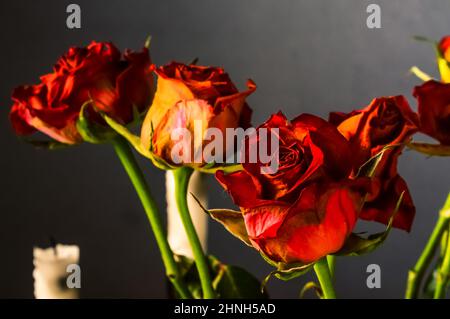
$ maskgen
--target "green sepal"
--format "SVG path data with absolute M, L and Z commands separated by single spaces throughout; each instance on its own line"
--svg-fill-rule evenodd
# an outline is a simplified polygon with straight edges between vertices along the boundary
M 100 113 L 108 125 L 116 132 L 120 135 L 124 137 L 140 154 L 147 158 L 151 160 L 154 165 L 159 168 L 165 170 L 177 169 L 179 166 L 172 165 L 160 157 L 156 156 L 152 151 L 154 146 L 151 144 L 149 149 L 147 149 L 142 145 L 140 137 L 134 134 L 125 126 L 119 123 L 104 113 Z M 211 174 L 215 174 L 218 170 L 222 170 L 226 173 L 230 173 L 242 170 L 243 169 L 241 164 L 219 165 L 215 163 L 210 163 L 201 167 L 196 165 L 189 166 L 194 169 L 201 172 Z M 140 122 L 140 114 L 135 112 L 135 121 L 139 116 L 139 120 L 136 122 Z M 153 124 L 151 127 L 151 135 L 153 135 Z M 150 136 L 150 141 L 152 140 L 152 136 Z
M 274 276 L 279 279 L 284 281 L 288 281 L 292 279 L 296 278 L 306 273 L 313 267 L 314 263 L 307 263 L 309 264 L 301 263 L 289 263 L 278 262 L 273 260 L 263 252 L 259 251 L 260 254 L 265 261 L 270 265 L 277 269 L 269 273 L 264 279 L 261 285 L 261 289 L 263 292 L 269 280 Z
M 280 262 L 275 262 L 263 253 L 260 250 L 260 253 L 264 260 L 271 265 L 276 267 L 277 269 L 270 272 L 264 279 L 261 284 L 261 291 L 265 291 L 268 281 L 273 277 L 277 278 L 284 281 L 288 281 L 296 278 L 306 273 L 313 267 L 314 263 L 304 264 L 300 263 L 296 263 L 288 264 Z
M 88 105 L 92 104 L 92 101 L 86 101 L 82 106 L 79 113 L 79 116 L 76 123 L 76 127 L 83 140 L 90 143 L 95 144 L 101 144 L 107 142 L 118 135 L 112 130 L 110 128 L 99 125 L 88 120 L 85 114 L 85 110 Z
M 211 209 L 209 210 L 202 206 L 201 202 L 199 200 L 195 195 L 191 193 L 191 195 L 195 200 L 204 212 L 212 218 L 224 226 L 227 231 L 247 245 L 253 247 L 249 238 L 246 228 L 242 212 L 229 209 Z
M 414 34 L 413 39 L 420 42 L 432 43 L 430 44 L 436 45 L 436 41 L 427 37 L 419 35 L 415 35 Z
M 448 61 L 446 61 L 439 49 L 439 43 L 431 39 L 421 36 L 414 36 L 414 40 L 430 43 L 433 47 L 435 52 L 436 58 L 436 62 L 438 67 L 442 82 L 446 83 L 450 83 L 450 65 Z M 419 69 L 419 76 L 421 71 Z M 427 81 L 426 79 L 423 81 Z M 421 72 L 424 74 L 426 73 Z M 431 77 L 430 79 L 427 80 L 431 80 Z M 415 72 L 414 73 L 417 75 Z
M 220 166 L 215 163 L 210 163 L 202 167 L 193 167 L 194 169 L 204 173 L 210 174 L 214 174 L 218 171 L 220 170 L 227 174 L 243 170 L 243 168 L 242 164 L 234 164 L 224 165 Z
M 394 148 L 402 146 L 402 144 L 394 144 L 386 146 L 385 146 L 382 150 L 373 156 L 363 164 L 359 167 L 357 174 L 356 172 L 356 177 L 373 177 L 379 164 L 383 158 L 384 154 L 388 151 L 394 149 Z
M 450 146 L 448 146 L 437 144 L 433 144 L 416 142 L 412 142 L 407 144 L 408 148 L 412 149 L 412 150 L 431 156 L 450 156 Z
M 150 34 L 149 37 L 148 35 L 144 43 L 144 47 L 148 49 L 150 49 L 150 48 L 152 37 Z
M 239 239 L 247 245 L 253 247 L 247 233 L 245 224 L 242 213 L 240 211 L 236 211 L 229 209 L 211 209 L 209 210 L 205 210 L 209 216 L 223 225 L 227 231 L 228 231 L 237 238 Z
M 430 80 L 434 80 L 432 76 L 429 75 L 416 66 L 414 66 L 410 68 L 410 72 L 416 76 L 416 77 L 425 82 L 429 81 Z
M 28 138 L 22 137 L 20 137 L 20 140 L 24 142 L 33 146 L 38 149 L 53 150 L 57 150 L 66 148 L 78 145 L 79 144 L 69 144 L 60 142 L 53 140 L 36 140 Z
M 403 199 L 404 192 L 402 192 L 396 204 L 394 211 L 391 216 L 389 222 L 384 231 L 377 233 L 364 237 L 360 234 L 353 233 L 349 236 L 341 249 L 332 255 L 347 256 L 357 256 L 371 252 L 378 248 L 385 241 L 389 234 L 392 228 L 393 221 L 399 209 Z
M 318 298 L 323 299 L 323 294 L 322 289 L 320 285 L 313 281 L 309 281 L 311 282 L 307 282 L 302 288 L 300 292 L 299 297 L 301 299 L 303 299 L 306 293 L 307 292 L 313 289 Z
M 253 246 L 247 232 L 242 212 L 229 209 L 207 209 L 203 207 L 198 199 L 191 192 L 191 194 L 206 214 L 223 225 L 232 235 L 239 239 L 248 246 L 253 247 Z M 260 289 L 264 289 L 265 286 L 270 277 L 274 276 L 285 281 L 298 277 L 308 271 L 313 264 L 308 264 L 296 263 L 288 264 L 271 260 L 270 258 L 261 251 L 258 251 L 267 263 L 276 268 L 276 270 L 272 271 L 264 280 Z
M 139 136 L 135 135 L 125 126 L 117 122 L 113 119 L 104 113 L 100 113 L 108 125 L 116 132 L 120 135 L 124 137 L 136 150 L 138 152 L 145 157 L 151 160 L 154 165 L 159 168 L 164 170 L 175 169 L 176 167 L 171 165 L 161 158 L 155 155 L 151 151 L 146 149 L 142 144 Z

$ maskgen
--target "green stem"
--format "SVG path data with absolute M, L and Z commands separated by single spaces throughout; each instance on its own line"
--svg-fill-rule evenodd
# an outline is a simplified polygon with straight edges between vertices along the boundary
M 444 231 L 441 237 L 440 253 L 439 256 L 441 259 L 444 258 L 447 248 L 447 241 L 449 233 L 449 230 L 445 230 L 447 231 Z
M 215 298 L 215 293 L 212 284 L 207 258 L 204 253 L 189 212 L 187 201 L 187 193 L 189 180 L 193 170 L 187 167 L 184 167 L 174 170 L 175 188 L 175 193 L 178 210 L 190 244 L 193 254 L 198 272 L 202 288 L 204 299 L 211 299 Z
M 450 277 L 450 237 L 448 236 L 447 235 L 447 240 L 444 257 L 443 258 L 442 263 L 439 270 L 437 274 L 436 283 L 436 287 L 434 297 L 434 299 L 441 299 L 445 298 L 446 292 Z
M 329 267 L 326 256 L 320 260 L 318 261 L 314 264 L 314 268 L 316 275 L 318 279 L 325 299 L 336 299 L 336 296 L 333 285 Z
M 332 255 L 327 255 L 327 260 L 329 267 L 330 274 L 332 278 L 333 280 L 334 278 L 336 262 L 336 256 Z
M 190 293 L 182 281 L 173 253 L 168 243 L 162 221 L 159 216 L 157 206 L 151 195 L 150 190 L 129 146 L 127 142 L 121 137 L 117 137 L 112 141 L 115 151 L 128 175 L 140 199 L 145 211 L 157 242 L 166 271 L 166 275 L 172 283 L 181 298 L 185 299 L 190 298 Z
M 442 236 L 447 228 L 449 223 L 450 215 L 448 211 L 450 208 L 450 193 L 443 208 L 441 211 L 439 218 L 427 243 L 421 255 L 415 265 L 414 268 L 409 271 L 408 275 L 407 286 L 405 296 L 406 299 L 411 299 L 418 298 L 420 286 L 426 271 L 430 264 L 433 258 Z

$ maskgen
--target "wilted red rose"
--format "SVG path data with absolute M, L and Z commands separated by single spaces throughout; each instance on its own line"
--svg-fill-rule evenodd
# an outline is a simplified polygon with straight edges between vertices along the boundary
M 186 165 L 201 166 L 205 164 L 203 157 L 194 162 L 200 151 L 208 142 L 204 140 L 206 129 L 211 128 L 218 128 L 225 135 L 225 128 L 246 128 L 250 126 L 251 110 L 245 100 L 257 88 L 251 80 L 247 81 L 248 90 L 239 93 L 239 91 L 222 68 L 190 65 L 173 62 L 154 70 L 158 78 L 155 96 L 151 107 L 145 118 L 141 133 L 141 141 L 143 146 L 168 163 L 174 165 Z M 173 148 L 177 141 L 173 140 L 171 134 L 177 129 L 186 129 L 191 135 L 191 143 L 183 151 L 189 153 L 190 162 L 174 163 L 172 155 Z M 194 129 L 196 124 L 200 124 L 198 132 Z M 225 153 L 225 149 L 219 151 Z
M 367 108 L 346 114 L 342 113 L 330 113 L 330 122 L 338 127 L 338 130 L 350 141 L 354 162 L 354 175 L 358 169 L 373 156 L 377 154 L 387 146 L 397 146 L 386 150 L 373 176 L 379 187 L 378 195 L 366 203 L 360 215 L 362 219 L 378 221 L 387 224 L 402 192 L 405 192 L 401 206 L 394 219 L 393 226 L 409 231 L 415 215 L 415 209 L 405 181 L 399 175 L 397 171 L 397 162 L 403 148 L 402 144 L 408 141 L 418 128 L 418 120 L 417 115 L 411 109 L 403 96 L 375 98 Z
M 12 97 L 14 103 L 10 115 L 11 122 L 17 134 L 27 135 L 36 131 L 40 131 L 60 142 L 70 144 L 81 142 L 82 138 L 75 127 L 81 107 L 87 100 L 92 100 L 95 107 L 104 112 L 120 123 L 127 124 L 133 120 L 133 108 L 140 112 L 144 111 L 150 104 L 154 89 L 154 82 L 149 54 L 146 48 L 139 52 L 126 51 L 123 55 L 112 43 L 104 43 L 92 42 L 89 46 L 81 48 L 73 47 L 63 56 L 57 62 L 52 73 L 42 76 L 40 84 L 34 85 L 20 86 L 14 90 Z M 95 115 L 91 108 L 90 114 L 96 122 L 102 123 L 101 117 Z
M 450 84 L 441 83 L 432 80 L 414 88 L 413 95 L 418 99 L 418 109 L 420 121 L 420 131 L 434 138 L 444 145 L 450 145 Z
M 274 115 L 259 128 L 278 129 L 279 147 L 279 169 L 271 174 L 262 174 L 260 168 L 264 165 L 259 162 L 255 163 L 243 162 L 243 170 L 227 175 L 220 171 L 216 172 L 216 177 L 242 211 L 248 236 L 253 246 L 262 251 L 273 260 L 287 263 L 300 262 L 307 263 L 315 261 L 328 254 L 338 251 L 342 246 L 355 225 L 362 199 L 357 182 L 347 179 L 351 171 L 352 163 L 349 144 L 336 128 L 324 120 L 312 115 L 304 114 L 289 122 L 282 113 Z M 256 143 L 260 133 L 254 138 L 249 138 L 249 144 Z

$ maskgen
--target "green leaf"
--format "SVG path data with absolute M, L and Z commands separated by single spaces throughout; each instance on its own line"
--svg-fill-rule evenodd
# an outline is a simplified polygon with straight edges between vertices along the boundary
M 220 262 L 216 261 L 213 267 L 216 272 L 216 276 L 213 281 L 213 286 L 218 294 L 219 298 L 234 299 L 264 299 L 268 298 L 268 293 L 260 291 L 261 283 L 251 274 L 241 267 L 221 264 Z
M 188 289 L 192 293 L 193 298 L 198 299 L 202 299 L 202 293 L 201 284 L 198 275 L 197 269 L 196 269 L 194 260 L 185 256 L 181 255 L 176 255 L 176 260 L 180 271 L 180 275 L 186 284 Z
M 333 255 L 350 256 L 357 256 L 371 252 L 378 248 L 386 239 L 390 232 L 394 218 L 398 211 L 403 200 L 404 192 L 402 192 L 396 204 L 394 211 L 391 216 L 388 224 L 385 231 L 374 234 L 372 234 L 367 237 L 362 237 L 361 235 L 353 233 L 349 236 L 341 249 Z
M 260 292 L 260 282 L 251 274 L 241 267 L 223 264 L 215 256 L 208 256 L 210 268 L 213 278 L 213 287 L 219 298 L 228 299 L 255 299 L 268 298 L 268 294 Z M 177 258 L 181 273 L 189 289 L 195 298 L 201 298 L 202 295 L 201 286 L 194 260 L 184 256 L 177 256 Z
M 439 261 L 432 269 L 433 269 L 428 275 L 428 276 L 423 287 L 423 295 L 431 299 L 433 298 L 435 293 L 437 281 L 438 271 L 440 263 Z
M 430 156 L 450 156 L 450 146 L 448 146 L 437 144 L 433 144 L 416 142 L 412 142 L 407 144 L 408 148 L 409 148 L 413 150 Z
M 112 130 L 91 122 L 87 119 L 85 115 L 85 111 L 86 107 L 92 103 L 92 101 L 86 101 L 82 106 L 80 110 L 78 119 L 76 125 L 78 131 L 82 137 L 84 141 L 95 144 L 99 144 L 104 143 L 118 135 Z

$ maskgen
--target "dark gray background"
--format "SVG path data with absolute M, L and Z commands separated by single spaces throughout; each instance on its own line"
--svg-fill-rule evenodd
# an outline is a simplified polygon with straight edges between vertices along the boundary
M 365 106 L 375 96 L 405 94 L 411 101 L 411 89 L 420 82 L 408 74 L 409 67 L 415 64 L 436 75 L 431 46 L 411 40 L 413 35 L 423 35 L 435 38 L 450 32 L 450 1 L 391 0 L 370 2 L 357 0 L 333 1 L 318 0 L 266 1 L 257 0 L 209 1 L 75 1 L 82 7 L 82 29 L 70 30 L 65 27 L 67 1 L 16 1 L 0 1 L 1 53 L 0 85 L 1 175 L 0 213 L 0 297 L 32 297 L 32 246 L 47 245 L 50 233 L 63 243 L 78 243 L 81 247 L 82 297 L 115 297 L 162 298 L 166 296 L 162 265 L 144 213 L 111 147 L 87 145 L 60 151 L 39 151 L 18 141 L 11 130 L 8 118 L 11 91 L 16 85 L 36 82 L 39 75 L 49 72 L 56 59 L 72 45 L 86 45 L 92 40 L 112 40 L 121 48 L 139 49 L 148 34 L 153 35 L 152 50 L 153 61 L 160 65 L 174 59 L 186 61 L 198 56 L 202 64 L 223 66 L 241 88 L 249 77 L 257 83 L 259 89 L 248 99 L 254 111 L 253 123 L 258 124 L 280 108 L 291 118 L 304 111 L 326 116 L 332 110 L 348 111 Z M 395 230 L 380 250 L 368 256 L 339 259 L 337 271 L 337 292 L 342 298 L 398 298 L 403 296 L 407 269 L 415 262 L 436 219 L 437 213 L 449 189 L 450 173 L 448 159 L 426 157 L 406 151 L 400 162 L 400 171 L 408 182 L 417 207 L 417 217 L 411 234 Z M 244 266 L 261 279 L 271 270 L 258 255 L 225 232 L 219 225 L 212 224 L 209 240 L 210 251 L 225 262 Z M 310 274 L 287 283 L 272 279 L 268 287 L 273 297 L 296 298 L 302 284 L 312 278 Z M 148 180 L 162 208 L 164 204 L 163 174 L 141 159 Z M 382 10 L 382 29 L 366 28 L 366 6 L 372 2 L 380 3 Z M 378 263 L 382 270 L 382 288 L 370 290 L 366 286 L 366 265 Z M 212 180 L 211 207 L 230 206 L 230 200 Z M 380 225 L 364 225 L 360 229 L 382 229 Z

